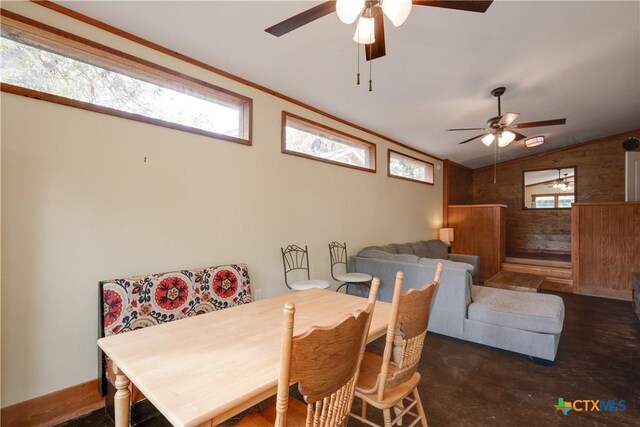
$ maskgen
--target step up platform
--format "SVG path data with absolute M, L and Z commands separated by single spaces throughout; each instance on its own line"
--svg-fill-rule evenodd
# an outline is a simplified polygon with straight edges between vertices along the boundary
M 506 257 L 501 266 L 501 271 L 530 274 L 543 277 L 544 279 L 541 289 L 565 292 L 573 292 L 572 267 L 571 261 L 567 261 L 554 259 L 537 259 L 530 257 Z

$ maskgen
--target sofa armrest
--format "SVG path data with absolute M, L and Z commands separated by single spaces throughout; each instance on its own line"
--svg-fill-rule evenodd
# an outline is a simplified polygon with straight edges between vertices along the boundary
M 448 259 L 452 261 L 466 263 L 472 265 L 473 269 L 472 272 L 473 284 L 475 285 L 479 284 L 479 264 L 480 260 L 479 256 L 475 255 L 457 254 L 449 254 Z

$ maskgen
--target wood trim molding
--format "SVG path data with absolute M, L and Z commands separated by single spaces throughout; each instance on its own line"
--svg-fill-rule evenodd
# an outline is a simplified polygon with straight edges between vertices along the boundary
M 442 213 L 443 217 L 442 228 L 448 227 L 448 217 L 449 193 L 449 183 L 450 179 L 449 175 L 450 171 L 450 167 L 453 162 L 446 158 L 443 162 L 442 170 L 443 182 L 442 186 L 443 190 L 443 194 Z
M 382 134 L 348 121 L 298 100 L 215 67 L 180 53 L 176 52 L 165 47 L 77 12 L 48 0 L 30 0 L 31 2 L 105 31 L 144 46 L 229 79 L 266 93 L 286 101 L 333 120 L 382 139 L 393 144 L 439 161 L 444 159 L 423 151 L 400 142 Z
M 475 208 L 484 207 L 482 208 L 491 207 L 499 207 L 506 208 L 509 206 L 502 204 L 471 204 L 467 205 L 449 205 L 449 207 L 461 208 L 462 207 L 470 207 Z
M 571 252 L 572 274 L 572 280 L 574 289 L 576 293 L 579 293 L 580 287 L 580 277 L 579 273 L 580 269 L 580 265 L 579 261 L 580 255 L 580 251 L 579 214 L 578 207 L 571 207 Z
M 429 185 L 433 186 L 435 182 L 435 166 L 433 163 L 396 151 L 392 149 L 387 149 L 387 176 L 390 178 L 400 179 L 421 184 Z M 415 179 L 391 174 L 390 165 L 391 157 L 392 153 L 396 154 L 400 157 L 404 157 L 411 160 L 426 164 L 431 166 L 431 172 L 432 182 Z
M 0 9 L 0 15 L 2 22 L 2 35 L 13 35 L 19 40 L 26 39 L 29 43 L 44 49 L 51 49 L 57 53 L 86 62 L 99 67 L 103 67 L 136 79 L 143 79 L 157 85 L 189 94 L 193 92 L 207 100 L 228 102 L 239 107 L 242 112 L 244 124 L 241 137 L 230 136 L 176 123 L 85 102 L 6 83 L 1 83 L 1 91 L 119 117 L 197 134 L 213 138 L 251 146 L 252 126 L 252 99 L 245 96 L 142 59 L 20 15 L 5 9 Z
M 473 171 L 473 169 L 463 165 L 455 162 L 449 159 L 445 159 L 449 162 L 450 166 L 459 168 L 465 170 L 469 171 Z
M 2 408 L 1 413 L 2 426 L 43 427 L 52 426 L 104 407 L 104 398 L 99 394 L 98 379 L 86 382 L 32 399 Z
M 640 205 L 640 201 L 631 201 L 627 202 L 623 201 L 604 201 L 602 202 L 576 202 L 572 205 L 577 206 L 598 206 L 619 205 Z
M 377 157 L 376 144 L 370 142 L 325 125 L 282 110 L 281 131 L 281 152 L 287 154 L 339 166 L 372 173 L 377 173 Z M 286 127 L 288 117 L 308 127 L 330 135 L 335 135 L 335 136 L 353 144 L 359 144 L 367 146 L 369 149 L 370 167 L 363 167 L 326 159 L 287 149 L 286 144 Z

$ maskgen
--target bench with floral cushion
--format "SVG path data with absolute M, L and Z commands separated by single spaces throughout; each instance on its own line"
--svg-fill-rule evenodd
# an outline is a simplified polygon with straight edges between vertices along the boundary
M 99 284 L 100 303 L 99 336 L 103 337 L 118 334 L 198 315 L 250 302 L 252 298 L 247 264 L 230 264 L 218 266 L 102 281 Z M 105 407 L 109 416 L 113 415 L 114 377 L 110 360 L 99 349 L 99 381 L 101 394 L 105 397 Z M 156 411 L 149 403 L 133 405 L 131 413 L 131 425 L 135 425 L 155 415 Z M 133 402 L 143 399 L 142 394 L 132 386 Z

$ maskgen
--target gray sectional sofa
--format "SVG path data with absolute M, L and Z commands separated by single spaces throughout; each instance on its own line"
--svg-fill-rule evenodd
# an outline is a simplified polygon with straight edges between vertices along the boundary
M 428 258 L 421 258 L 414 254 L 390 253 L 383 249 L 400 245 L 365 248 L 350 260 L 351 271 L 366 273 L 381 279 L 379 300 L 391 302 L 396 273 L 401 270 L 404 274 L 403 291 L 420 287 L 433 279 L 437 263 L 441 261 L 444 265 L 441 281 L 432 309 L 428 331 L 527 355 L 545 364 L 551 364 L 555 359 L 564 319 L 564 306 L 562 298 L 554 295 L 520 292 L 473 285 L 472 280 L 473 266 L 466 263 Z
M 363 251 L 370 250 L 377 250 L 392 254 L 414 255 L 420 258 L 425 258 L 442 260 L 468 264 L 472 267 L 470 271 L 473 279 L 473 284 L 479 284 L 479 256 L 462 254 L 453 254 L 449 253 L 446 245 L 442 240 L 433 239 L 433 240 L 414 242 L 415 243 L 391 244 L 383 246 L 372 246 L 363 248 Z

